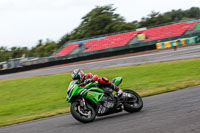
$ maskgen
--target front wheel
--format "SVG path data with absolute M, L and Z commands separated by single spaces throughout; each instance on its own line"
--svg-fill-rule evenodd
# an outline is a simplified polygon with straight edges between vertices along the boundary
M 71 105 L 71 113 L 73 117 L 77 120 L 81 122 L 86 123 L 94 121 L 95 117 L 96 117 L 96 113 L 94 109 L 91 105 L 87 104 L 87 106 L 85 110 L 84 108 L 80 106 L 80 102 L 76 101 L 77 102 L 73 102 Z
M 143 103 L 142 99 L 135 91 L 129 90 L 122 90 L 125 92 L 133 95 L 133 97 L 131 98 L 127 98 L 125 102 L 124 100 L 124 110 L 128 112 L 132 112 L 130 113 L 135 112 L 139 112 L 143 107 Z

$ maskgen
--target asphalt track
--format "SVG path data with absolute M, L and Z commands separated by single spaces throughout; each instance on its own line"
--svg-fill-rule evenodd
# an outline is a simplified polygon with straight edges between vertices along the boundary
M 4 75 L 0 75 L 0 80 L 7 79 L 17 78 L 24 77 L 37 76 L 54 74 L 61 73 L 70 72 L 74 69 L 76 68 L 80 68 L 84 70 L 90 70 L 107 68 L 123 66 L 135 65 L 149 63 L 165 61 L 169 61 L 176 60 L 193 58 L 200 57 L 200 45 L 195 45 L 197 46 L 194 46 L 179 48 L 175 51 L 172 49 L 157 52 L 149 54 L 140 55 L 127 57 L 120 58 L 108 60 L 94 62 L 81 64 L 73 65 L 69 65 L 58 67 L 41 69 L 23 72 L 10 74 Z
M 149 97 L 143 98 L 144 104 L 144 108 L 140 112 L 134 113 L 130 113 L 124 112 L 108 116 L 98 118 L 92 123 L 87 124 L 83 124 L 77 121 L 69 114 L 65 114 L 57 116 L 36 120 L 10 126 L 0 128 L 0 133 L 200 133 L 200 86 L 197 86 L 173 92 L 158 95 Z

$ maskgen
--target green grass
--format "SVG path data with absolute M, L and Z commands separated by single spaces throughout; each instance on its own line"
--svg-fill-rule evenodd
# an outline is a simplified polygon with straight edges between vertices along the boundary
M 67 104 L 65 100 L 66 96 L 66 92 L 68 85 L 71 80 L 71 73 L 61 74 L 53 75 L 32 77 L 26 78 L 22 78 L 10 80 L 0 80 L 0 126 L 2 126 L 16 123 L 34 119 L 50 116 L 62 113 L 69 112 L 69 104 Z M 108 69 L 95 70 L 90 72 L 97 74 L 100 76 L 105 76 L 112 80 L 112 78 L 119 76 L 123 76 L 123 81 L 119 88 L 129 89 L 133 89 L 143 96 L 148 96 L 171 91 L 183 88 L 200 84 L 200 59 L 198 58 L 194 59 L 187 60 L 157 63 L 134 66 L 112 68 Z

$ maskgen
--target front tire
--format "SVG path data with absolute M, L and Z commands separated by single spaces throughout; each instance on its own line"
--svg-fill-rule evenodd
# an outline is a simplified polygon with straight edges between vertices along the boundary
M 86 110 L 82 110 L 84 109 L 80 106 L 80 102 L 76 101 L 77 102 L 73 102 L 71 105 L 71 108 L 70 108 L 72 116 L 77 120 L 84 123 L 88 123 L 94 121 L 96 117 L 96 113 L 94 109 L 91 105 L 87 104 L 87 112 Z
M 142 99 L 135 91 L 129 90 L 123 90 L 124 92 L 132 94 L 136 99 L 135 102 L 129 101 L 124 102 L 124 110 L 131 113 L 135 112 L 139 112 L 143 107 L 143 103 Z

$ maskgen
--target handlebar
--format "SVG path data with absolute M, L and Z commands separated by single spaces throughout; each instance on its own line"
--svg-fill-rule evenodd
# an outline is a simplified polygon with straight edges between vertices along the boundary
M 85 85 L 84 81 L 83 83 L 82 83 L 78 85 L 79 87 Z
M 86 80 L 82 83 L 78 85 L 81 86 L 85 85 L 94 81 L 95 80 Z

